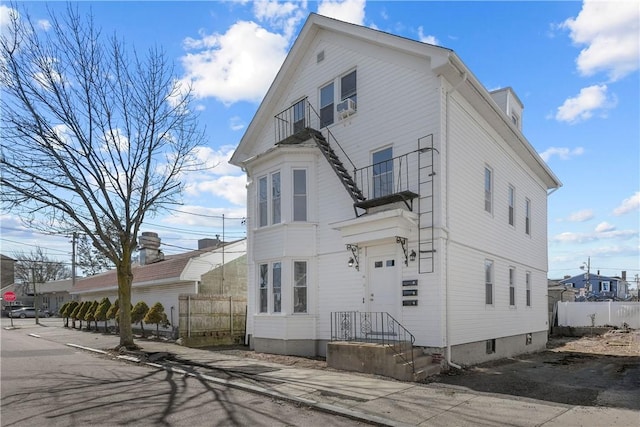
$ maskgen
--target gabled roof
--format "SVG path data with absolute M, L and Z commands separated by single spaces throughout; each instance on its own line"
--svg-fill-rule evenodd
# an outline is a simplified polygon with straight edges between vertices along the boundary
M 569 278 L 563 279 L 559 281 L 560 284 L 569 283 L 582 282 L 586 281 L 586 273 L 581 273 L 583 274 L 576 275 Z M 593 273 L 589 273 L 589 279 L 590 281 L 595 279 L 602 280 L 616 281 L 620 281 L 620 279 L 614 276 L 606 276 Z
M 145 265 L 133 265 L 132 270 L 133 276 L 132 287 L 159 284 L 167 284 L 200 280 L 200 274 L 220 266 L 215 261 L 224 250 L 230 252 L 225 259 L 225 263 L 237 258 L 246 252 L 246 238 L 238 241 L 227 243 L 220 247 L 195 250 L 180 254 L 166 256 L 164 260 Z M 100 274 L 76 280 L 76 285 L 70 292 L 74 294 L 117 289 L 117 273 L 115 269 Z M 192 265 L 194 271 L 188 271 Z
M 299 64 L 318 33 L 323 30 L 362 40 L 380 46 L 418 56 L 427 57 L 433 71 L 445 78 L 463 94 L 494 127 L 542 180 L 548 189 L 556 189 L 562 185 L 560 181 L 492 98 L 490 94 L 452 50 L 402 37 L 381 31 L 311 13 L 286 58 L 230 160 L 231 164 L 242 167 L 245 160 L 251 157 L 252 144 L 256 142 L 256 134 L 273 119 L 272 112 L 269 107 L 279 100 L 288 82 L 294 79 Z

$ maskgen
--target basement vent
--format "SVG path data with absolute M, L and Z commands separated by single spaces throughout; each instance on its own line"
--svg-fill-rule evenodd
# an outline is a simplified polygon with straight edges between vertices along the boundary
M 324 51 L 325 50 L 321 51 L 317 54 L 317 63 L 318 63 L 324 60 L 325 55 Z

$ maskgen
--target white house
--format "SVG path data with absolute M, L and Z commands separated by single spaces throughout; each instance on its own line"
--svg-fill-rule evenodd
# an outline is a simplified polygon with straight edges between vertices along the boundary
M 234 279 L 238 274 L 237 268 L 228 269 L 225 276 L 224 269 L 228 266 L 236 267 L 233 263 L 246 255 L 246 239 L 228 243 L 209 239 L 202 239 L 199 243 L 199 249 L 180 254 L 164 256 L 160 249 L 160 240 L 157 234 L 145 232 L 139 239 L 139 263 L 132 267 L 133 277 L 131 299 L 132 305 L 142 300 L 150 307 L 158 301 L 162 304 L 170 322 L 175 328 L 178 324 L 180 295 L 224 294 L 237 296 L 238 292 Z M 98 301 L 107 296 L 113 302 L 117 299 L 118 289 L 116 269 L 78 280 L 70 293 L 81 301 Z M 224 285 L 218 282 L 227 280 Z
M 562 185 L 522 134 L 523 105 L 510 87 L 489 93 L 453 51 L 313 14 L 308 19 L 230 161 L 244 169 L 248 177 L 248 333 L 255 351 L 304 355 L 326 355 L 329 341 L 353 337 L 353 328 L 390 336 L 402 327 L 413 335 L 415 345 L 444 355 L 450 363 L 468 364 L 544 348 L 547 338 L 547 195 Z

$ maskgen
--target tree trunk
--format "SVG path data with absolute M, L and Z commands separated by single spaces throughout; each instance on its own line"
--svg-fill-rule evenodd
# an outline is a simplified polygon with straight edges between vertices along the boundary
M 125 250 L 123 254 L 124 261 L 117 266 L 118 288 L 118 296 L 120 309 L 119 312 L 119 325 L 120 347 L 125 347 L 129 349 L 136 349 L 135 343 L 134 345 L 131 318 L 131 286 L 133 278 L 130 257 L 130 251 Z

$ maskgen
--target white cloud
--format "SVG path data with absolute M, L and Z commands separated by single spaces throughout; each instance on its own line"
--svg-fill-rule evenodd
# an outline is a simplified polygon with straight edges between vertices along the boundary
M 321 0 L 318 6 L 318 14 L 359 25 L 364 25 L 365 10 L 366 2 L 365 0 Z
M 563 160 L 568 160 L 572 158 L 584 154 L 584 147 L 577 147 L 573 149 L 568 148 L 564 147 L 551 147 L 546 150 L 540 154 L 541 158 L 547 163 L 553 156 L 556 156 Z
M 284 36 L 290 41 L 298 25 L 306 17 L 306 1 L 298 2 L 279 2 L 276 0 L 258 0 L 254 2 L 254 12 L 255 16 L 258 20 L 268 22 L 271 27 L 275 29 L 280 29 L 284 31 Z
M 422 26 L 418 26 L 418 33 L 419 39 L 421 42 L 433 45 L 439 45 L 439 41 L 438 40 L 435 36 L 431 35 L 425 35 L 423 31 L 424 31 Z
M 581 51 L 576 61 L 579 72 L 585 76 L 589 76 L 602 71 L 607 72 L 613 82 L 637 70 L 640 62 L 640 8 L 636 0 L 620 1 L 585 0 L 582 9 L 576 18 L 567 19 L 560 27 L 570 29 L 570 37 L 576 45 L 585 46 Z
M 594 85 L 581 89 L 579 94 L 575 97 L 566 99 L 562 106 L 559 107 L 555 116 L 556 120 L 571 123 L 576 123 L 581 121 L 590 119 L 597 112 L 604 115 L 607 110 L 614 107 L 617 102 L 615 98 L 607 95 L 607 85 Z
M 234 131 L 238 131 L 243 129 L 247 126 L 246 125 L 240 116 L 234 116 L 232 117 L 231 117 L 229 122 L 230 126 L 230 128 Z
M 594 231 L 586 233 L 574 232 L 564 232 L 554 236 L 551 240 L 556 242 L 565 243 L 576 243 L 580 244 L 602 240 L 616 239 L 617 240 L 627 240 L 638 236 L 638 230 L 616 230 L 614 225 L 604 222 L 595 227 Z
M 640 209 L 640 192 L 636 192 L 635 194 L 628 198 L 623 201 L 620 206 L 616 207 L 613 212 L 614 215 L 619 216 L 631 212 L 636 211 Z
M 228 105 L 241 100 L 256 102 L 263 97 L 286 56 L 289 40 L 283 35 L 270 32 L 254 22 L 240 21 L 230 27 L 225 34 L 202 34 L 199 39 L 187 38 L 184 42 L 184 48 L 197 51 L 182 56 L 181 61 L 186 73 L 183 79 L 192 84 L 196 98 L 213 97 Z
M 202 181 L 188 185 L 186 191 L 188 195 L 202 197 L 202 193 L 210 194 L 219 197 L 221 197 L 238 206 L 246 206 L 246 175 L 236 176 L 227 176 L 223 176 L 217 179 Z
M 194 176 L 207 176 L 206 174 L 219 176 L 222 175 L 234 175 L 243 174 L 241 169 L 228 163 L 236 147 L 229 145 L 219 147 L 215 150 L 209 147 L 202 146 L 197 148 L 194 153 L 197 159 L 197 162 L 203 165 L 204 170 Z
M 37 27 L 45 31 L 49 31 L 51 28 L 51 22 L 46 19 L 41 19 L 37 20 Z
M 14 9 L 1 4 L 0 5 L 0 32 L 4 33 L 10 25 L 12 16 L 19 17 L 19 13 Z
M 584 209 L 570 214 L 566 221 L 573 222 L 584 222 L 589 220 L 593 218 L 594 214 L 592 209 Z
M 602 222 L 596 226 L 595 231 L 597 233 L 604 233 L 612 231 L 614 231 L 616 227 L 613 225 L 605 221 L 606 222 Z

